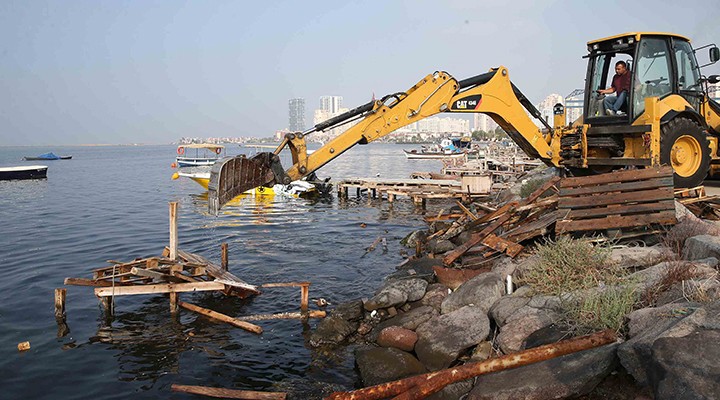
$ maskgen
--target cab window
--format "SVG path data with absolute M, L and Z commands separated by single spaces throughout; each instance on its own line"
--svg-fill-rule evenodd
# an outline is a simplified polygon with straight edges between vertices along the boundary
M 635 87 L 633 103 L 634 115 L 637 116 L 643 112 L 645 108 L 645 98 L 650 97 L 662 97 L 672 93 L 670 60 L 667 44 L 664 39 L 650 38 L 643 38 L 638 49 L 634 67 L 635 79 L 634 83 Z

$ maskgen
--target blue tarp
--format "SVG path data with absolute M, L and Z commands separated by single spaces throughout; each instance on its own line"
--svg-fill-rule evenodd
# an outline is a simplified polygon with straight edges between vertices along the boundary
M 36 157 L 42 159 L 47 160 L 56 160 L 60 159 L 60 157 L 51 152 L 49 153 L 42 154 Z

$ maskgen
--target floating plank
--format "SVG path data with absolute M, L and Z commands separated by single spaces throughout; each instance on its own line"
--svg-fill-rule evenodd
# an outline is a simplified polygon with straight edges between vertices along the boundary
M 255 400 L 286 400 L 286 394 L 279 392 L 265 392 L 229 389 L 189 385 L 171 384 L 171 390 L 177 392 L 195 394 L 211 397 L 232 399 Z
M 177 305 L 183 308 L 211 318 L 220 321 L 224 322 L 256 334 L 260 334 L 264 331 L 261 327 L 226 315 L 212 310 L 208 309 L 189 303 L 178 301 Z
M 612 193 L 580 197 L 560 197 L 558 203 L 558 208 L 569 208 L 573 209 L 585 207 L 595 207 L 604 205 L 629 203 L 638 202 L 649 202 L 666 200 L 670 200 L 674 199 L 673 190 L 672 186 L 659 189 L 635 192 L 621 193 Z
M 326 318 L 326 312 L 321 310 L 312 310 L 306 313 L 300 312 L 291 312 L 271 314 L 261 314 L 249 316 L 238 317 L 239 320 L 244 321 L 259 321 L 279 319 L 294 319 L 317 318 Z
M 146 294 L 154 294 L 176 292 L 186 292 L 203 291 L 222 290 L 225 288 L 225 284 L 211 280 L 210 282 L 178 283 L 157 284 L 147 285 L 117 286 L 113 288 L 109 287 L 95 288 L 95 296 L 101 297 Z
M 657 213 L 627 216 L 611 216 L 604 218 L 587 219 L 572 221 L 558 221 L 556 224 L 556 232 L 561 233 L 581 231 L 601 230 L 644 226 L 652 224 L 670 225 L 676 223 L 676 215 L 674 210 Z

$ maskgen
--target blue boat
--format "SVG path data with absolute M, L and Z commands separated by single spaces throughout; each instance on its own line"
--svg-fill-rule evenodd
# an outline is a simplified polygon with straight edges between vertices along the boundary
M 71 156 L 59 156 L 51 152 L 34 157 L 30 157 L 26 156 L 25 155 L 24 160 L 65 160 L 70 159 L 73 157 Z

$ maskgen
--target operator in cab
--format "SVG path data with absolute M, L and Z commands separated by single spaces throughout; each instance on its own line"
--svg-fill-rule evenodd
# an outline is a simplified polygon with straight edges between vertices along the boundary
M 611 87 L 607 89 L 601 89 L 596 92 L 607 95 L 603 100 L 603 107 L 605 110 L 607 115 L 625 115 L 620 109 L 628 98 L 630 88 L 631 78 L 625 61 L 618 61 L 615 65 L 615 74 L 612 81 Z M 614 93 L 616 95 L 608 95 Z

